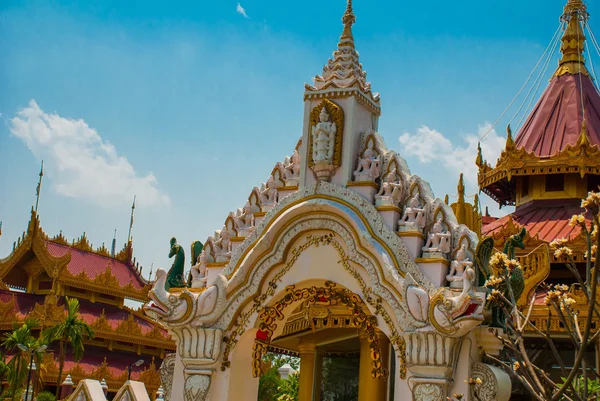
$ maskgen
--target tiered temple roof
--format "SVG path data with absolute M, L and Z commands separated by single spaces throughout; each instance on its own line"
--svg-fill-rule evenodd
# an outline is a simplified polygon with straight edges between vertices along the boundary
M 567 283 L 574 280 L 573 276 L 560 260 L 553 256 L 553 240 L 564 239 L 573 252 L 575 263 L 584 263 L 587 247 L 585 238 L 580 228 L 570 224 L 571 217 L 586 212 L 581 207 L 581 199 L 587 196 L 588 191 L 598 191 L 600 183 L 600 95 L 585 65 L 584 51 L 586 38 L 583 29 L 589 16 L 584 2 L 580 0 L 569 0 L 561 18 L 564 29 L 561 47 L 562 56 L 547 88 L 514 139 L 509 126 L 505 148 L 494 166 L 484 161 L 480 150 L 476 162 L 479 168 L 478 178 L 480 190 L 487 194 L 501 205 L 516 205 L 513 213 L 498 219 L 485 216 L 482 220 L 482 235 L 493 237 L 497 249 L 501 249 L 509 237 L 526 227 L 525 250 L 518 254 L 525 269 L 526 291 L 520 302 L 529 302 L 534 291 L 543 280 Z M 534 318 L 542 319 L 548 312 L 534 310 Z M 585 215 L 586 224 L 590 224 L 590 217 Z M 553 330 L 560 325 L 553 323 Z
M 83 359 L 77 363 L 68 352 L 62 379 L 69 373 L 75 382 L 86 378 L 105 379 L 111 391 L 120 388 L 127 379 L 127 366 L 141 357 L 146 362 L 140 369 L 132 371 L 132 378 L 143 381 L 152 395 L 161 383 L 156 365 L 160 363 L 166 352 L 175 350 L 175 345 L 168 333 L 161 325 L 151 320 L 143 313 L 125 306 L 125 300 L 146 301 L 152 283 L 142 276 L 142 268 L 134 261 L 132 241 L 128 241 L 122 250 L 111 255 L 105 246 L 94 248 L 89 242 L 85 234 L 70 242 L 61 234 L 51 238 L 42 229 L 38 214 L 33 209 L 27 230 L 14 244 L 12 253 L 6 258 L 0 260 L 0 331 L 11 331 L 16 323 L 24 322 L 28 318 L 35 318 L 40 324 L 40 329 L 51 327 L 64 318 L 65 310 L 65 295 L 80 300 L 80 317 L 94 329 L 95 339 L 86 339 Z M 52 346 L 44 361 L 46 371 L 43 380 L 46 385 L 55 385 L 58 377 L 58 362 Z
M 585 37 L 582 26 L 587 20 L 588 16 L 585 4 L 580 0 L 569 0 L 561 19 L 565 25 L 561 48 L 562 57 L 549 85 L 530 114 L 514 140 L 509 127 L 505 149 L 494 167 L 482 159 L 481 148 L 476 161 L 479 168 L 478 178 L 480 189 L 501 205 L 514 205 L 518 203 L 515 177 L 550 176 L 554 175 L 579 174 L 582 178 L 588 176 L 588 182 L 598 183 L 598 179 L 589 177 L 600 175 L 600 95 L 585 66 L 584 49 Z
M 133 251 L 132 242 L 127 243 L 121 251 L 111 256 L 104 245 L 96 249 L 89 243 L 85 234 L 69 243 L 62 234 L 51 238 L 45 234 L 40 225 L 39 216 L 32 210 L 31 219 L 26 232 L 14 243 L 12 253 L 6 258 L 0 260 L 0 287 L 24 290 L 30 292 L 47 293 L 55 283 L 66 287 L 92 291 L 111 297 L 124 298 L 141 301 L 148 300 L 147 293 L 152 284 L 142 276 L 140 267 L 132 257 Z

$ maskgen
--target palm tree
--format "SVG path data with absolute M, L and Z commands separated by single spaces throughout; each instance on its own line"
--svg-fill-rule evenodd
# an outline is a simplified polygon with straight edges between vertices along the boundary
M 9 368 L 9 380 L 12 384 L 12 396 L 14 397 L 18 384 L 23 382 L 27 369 L 27 363 L 22 364 L 24 353 L 19 349 L 18 345 L 21 344 L 29 347 L 35 340 L 31 334 L 31 330 L 39 326 L 39 322 L 34 319 L 27 319 L 21 326 L 15 325 L 13 328 L 13 332 L 5 334 L 2 344 L 8 352 L 16 351 L 15 355 L 8 364 Z
M 75 360 L 78 361 L 82 359 L 84 348 L 83 341 L 84 337 L 94 338 L 94 333 L 92 329 L 81 317 L 79 311 L 80 306 L 78 299 L 72 299 L 66 296 L 67 313 L 63 321 L 60 321 L 56 326 L 49 328 L 44 331 L 44 335 L 50 342 L 59 341 L 59 368 L 56 392 L 56 397 L 59 397 L 60 387 L 65 360 L 66 348 L 67 343 L 71 343 L 71 349 Z

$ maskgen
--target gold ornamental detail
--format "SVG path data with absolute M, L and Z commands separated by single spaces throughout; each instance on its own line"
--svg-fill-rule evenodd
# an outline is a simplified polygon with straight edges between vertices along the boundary
M 249 310 L 238 315 L 230 327 L 231 333 L 223 338 L 225 345 L 221 370 L 225 371 L 230 366 L 229 355 L 238 343 L 238 338 L 244 333 L 252 315 L 260 310 L 267 299 L 276 294 L 277 284 L 304 251 L 313 246 L 330 245 L 336 249 L 340 258 L 339 262 L 342 266 L 358 283 L 365 297 L 365 301 L 375 309 L 375 314 L 382 317 L 391 334 L 390 342 L 397 347 L 400 360 L 400 379 L 406 379 L 406 344 L 404 339 L 398 334 L 394 322 L 384 307 L 382 298 L 371 296 L 371 290 L 367 285 L 363 278 L 350 264 L 350 259 L 346 254 L 341 244 L 334 240 L 334 234 L 330 233 L 318 236 L 308 235 L 305 243 L 291 250 L 292 257 L 268 283 L 266 290 L 254 298 L 252 306 Z M 256 350 L 253 352 L 263 352 L 262 348 Z
M 277 322 L 284 319 L 283 311 L 297 301 L 306 301 L 308 307 L 333 301 L 344 305 L 351 310 L 353 325 L 366 335 L 371 349 L 372 374 L 373 378 L 386 378 L 390 372 L 382 365 L 381 352 L 376 330 L 377 320 L 375 316 L 366 314 L 363 309 L 363 303 L 359 296 L 346 289 L 337 289 L 335 283 L 328 281 L 324 287 L 314 287 L 297 289 L 293 286 L 286 287 L 284 297 L 272 307 L 263 307 L 258 316 L 260 323 L 254 345 L 252 367 L 254 377 L 259 377 L 261 373 L 261 367 L 262 357 L 266 352 L 271 341 L 273 334 L 277 327 Z

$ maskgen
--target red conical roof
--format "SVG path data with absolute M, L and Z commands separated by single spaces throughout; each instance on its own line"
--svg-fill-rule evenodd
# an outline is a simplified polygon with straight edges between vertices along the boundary
M 600 146 L 600 96 L 590 77 L 582 73 L 574 75 L 568 74 L 553 77 L 550 83 L 515 139 L 516 146 L 534 154 L 539 157 L 547 157 L 552 156 L 563 150 L 566 145 L 575 145 L 581 135 L 582 125 L 585 116 L 588 137 L 591 145 L 596 144 Z

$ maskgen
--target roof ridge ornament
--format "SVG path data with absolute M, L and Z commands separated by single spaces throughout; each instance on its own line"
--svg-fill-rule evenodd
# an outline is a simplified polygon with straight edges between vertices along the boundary
M 509 124 L 506 129 L 507 133 L 507 136 L 505 148 L 506 150 L 514 148 L 515 146 L 514 140 L 512 135 L 512 131 L 510 125 L 511 124 Z
M 582 123 L 582 127 L 579 139 L 578 138 L 577 146 L 582 147 L 586 147 L 590 145 L 587 129 L 587 123 L 585 119 L 584 119 Z
M 583 0 L 569 0 L 560 19 L 566 26 L 563 36 L 561 40 L 562 43 L 560 48 L 562 56 L 559 62 L 559 66 L 553 76 L 561 76 L 567 74 L 575 75 L 581 73 L 590 76 L 585 65 L 585 59 L 583 55 L 586 38 L 582 24 L 586 24 L 589 17 L 586 4 Z

